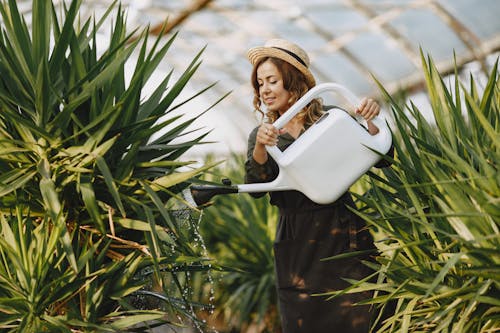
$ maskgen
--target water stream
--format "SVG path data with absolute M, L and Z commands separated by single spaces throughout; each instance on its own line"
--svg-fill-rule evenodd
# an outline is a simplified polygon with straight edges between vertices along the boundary
M 207 264 L 208 270 L 206 271 L 207 277 L 207 281 L 210 287 L 208 293 L 208 315 L 211 316 L 214 312 L 214 307 L 213 303 L 215 299 L 214 281 L 211 270 L 212 270 L 212 266 L 207 248 L 203 238 L 199 230 L 199 226 L 202 221 L 203 215 L 203 210 L 197 210 L 193 208 L 197 206 L 190 192 L 189 187 L 182 192 L 183 197 L 191 207 L 187 206 L 182 208 L 184 214 L 188 214 L 190 216 L 184 216 L 180 218 L 187 220 L 194 235 L 193 241 L 195 246 L 200 250 L 203 258 L 207 258 L 208 262 Z M 198 323 L 194 322 L 196 328 L 200 333 L 204 333 L 204 332 Z M 215 328 L 211 327 L 209 332 L 218 333 Z M 194 309 L 192 309 L 192 313 L 194 316 Z M 203 319 L 205 325 L 207 320 Z M 187 281 L 188 286 L 191 281 Z
M 203 211 L 195 209 L 196 205 L 188 189 L 182 193 L 187 203 L 180 203 L 168 209 L 177 224 L 186 234 L 182 237 L 188 236 L 191 245 L 199 256 L 207 260 L 187 264 L 177 272 L 171 271 L 172 267 L 164 270 L 171 273 L 173 279 L 169 282 L 172 293 L 161 291 L 150 284 L 144 289 L 137 292 L 135 296 L 136 305 L 146 308 L 150 306 L 151 302 L 165 302 L 162 304 L 171 304 L 183 310 L 185 319 L 179 314 L 177 318 L 180 324 L 189 319 L 191 328 L 187 332 L 208 333 L 218 333 L 216 329 L 208 324 L 206 319 L 198 318 L 199 310 L 206 311 L 208 317 L 213 315 L 215 306 L 213 304 L 215 300 L 214 280 L 212 274 L 212 266 L 208 251 L 203 238 L 199 230 L 199 226 L 203 217 Z M 141 271 L 138 278 L 152 280 L 153 268 L 149 267 Z M 172 332 L 173 326 L 168 325 L 156 328 L 151 332 Z M 195 287 L 199 287 L 200 301 L 208 298 L 208 304 L 195 301 Z M 174 242 L 170 250 L 173 256 L 179 255 Z M 186 330 L 180 330 L 177 332 L 186 332 Z M 179 291 L 180 295 L 175 296 Z

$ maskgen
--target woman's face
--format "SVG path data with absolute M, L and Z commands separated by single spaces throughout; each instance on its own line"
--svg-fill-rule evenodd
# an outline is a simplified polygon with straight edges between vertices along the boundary
M 257 73 L 257 80 L 259 88 L 259 95 L 263 103 L 266 107 L 268 111 L 274 111 L 280 114 L 284 113 L 289 107 L 289 102 L 291 95 L 284 87 L 282 75 L 274 63 L 269 60 L 267 60 L 258 66 L 256 73 Z

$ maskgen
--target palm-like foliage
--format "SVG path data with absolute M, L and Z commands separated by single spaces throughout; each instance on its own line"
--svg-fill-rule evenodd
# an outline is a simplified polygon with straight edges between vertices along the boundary
M 498 332 L 500 325 L 500 181 L 499 175 L 500 147 L 500 88 L 496 64 L 481 95 L 472 77 L 469 88 L 459 84 L 458 75 L 449 88 L 430 59 L 423 58 L 428 91 L 436 126 L 428 123 L 413 103 L 405 109 L 391 100 L 398 137 L 395 141 L 396 158 L 392 168 L 384 170 L 384 177 L 373 175 L 373 189 L 369 195 L 358 197 L 366 204 L 367 210 L 362 214 L 384 237 L 379 244 L 382 252 L 379 261 L 379 284 L 355 283 L 347 292 L 356 292 L 369 289 L 377 292 L 376 298 L 367 301 L 377 304 L 382 308 L 388 304 L 392 305 L 389 318 L 380 324 L 379 332 Z
M 218 265 L 225 267 L 222 271 L 214 275 L 216 308 L 215 315 L 221 315 L 225 322 L 224 332 L 234 330 L 241 332 L 253 324 L 261 331 L 272 332 L 279 328 L 279 320 L 277 310 L 274 270 L 272 254 L 274 235 L 279 212 L 270 205 L 268 196 L 256 199 L 247 194 L 219 196 L 214 198 L 214 205 L 209 207 L 204 210 L 200 226 L 200 230 L 205 240 L 208 251 Z M 204 176 L 212 181 L 217 182 L 226 177 L 236 184 L 243 182 L 243 171 L 242 167 L 244 160 L 242 156 L 234 155 L 230 158 L 234 164 L 212 169 L 213 174 Z M 211 164 L 209 158 L 206 164 Z
M 2 330 L 30 332 L 123 331 L 149 320 L 177 321 L 178 315 L 191 316 L 192 305 L 186 295 L 182 271 L 207 270 L 200 247 L 193 243 L 189 228 L 174 218 L 165 203 L 182 189 L 184 183 L 203 169 L 179 172 L 179 168 L 190 164 L 179 160 L 183 153 L 203 139 L 204 133 L 191 141 L 171 142 L 181 136 L 196 116 L 183 120 L 178 116 L 164 116 L 188 101 L 174 102 L 200 64 L 199 53 L 176 82 L 172 82 L 170 72 L 148 97 L 142 89 L 171 46 L 175 36 L 163 43 L 162 35 L 148 46 L 148 31 L 126 33 L 124 13 L 120 7 L 116 12 L 108 46 L 103 52 L 97 49 L 97 32 L 113 10 L 113 5 L 99 21 L 90 19 L 75 27 L 81 1 L 74 0 L 62 9 L 60 14 L 52 3 L 45 0 L 33 0 L 31 30 L 20 14 L 14 0 L 0 3 L 2 26 L 0 41 L 0 233 L 0 326 Z M 147 280 L 136 278 L 148 267 L 154 273 L 156 288 L 164 293 L 162 310 L 138 311 L 127 302 L 127 296 L 141 290 Z M 130 58 L 133 52 L 138 56 L 134 65 Z M 126 68 L 133 74 L 126 82 Z

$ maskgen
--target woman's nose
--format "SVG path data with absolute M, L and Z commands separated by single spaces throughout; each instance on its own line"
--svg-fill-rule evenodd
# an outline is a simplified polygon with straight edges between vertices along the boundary
M 269 86 L 267 83 L 264 83 L 263 85 L 262 83 L 261 90 L 262 93 L 266 93 L 270 91 Z

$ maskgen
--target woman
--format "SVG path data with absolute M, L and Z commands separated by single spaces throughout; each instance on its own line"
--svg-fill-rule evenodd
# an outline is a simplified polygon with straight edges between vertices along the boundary
M 352 198 L 346 191 L 337 201 L 326 205 L 317 204 L 298 191 L 270 192 L 270 202 L 279 208 L 280 215 L 274 248 L 277 286 L 283 333 L 305 332 L 309 333 L 356 332 L 369 332 L 370 310 L 367 306 L 352 305 L 370 295 L 345 295 L 329 300 L 314 294 L 343 289 L 349 285 L 343 278 L 360 279 L 372 273 L 360 260 L 370 260 L 369 256 L 333 261 L 322 261 L 321 259 L 347 252 L 374 249 L 373 241 L 362 220 L 347 207 L 355 208 Z M 247 160 L 245 164 L 247 183 L 269 182 L 277 176 L 279 168 L 266 151 L 265 145 L 277 145 L 281 150 L 285 149 L 312 124 L 319 118 L 324 111 L 320 100 L 314 100 L 279 131 L 271 124 L 315 84 L 315 80 L 309 69 L 309 58 L 305 51 L 287 40 L 272 39 L 262 47 L 251 48 L 247 56 L 254 67 L 251 78 L 254 91 L 254 108 L 262 114 L 261 105 L 265 105 L 267 120 L 253 130 L 249 137 Z M 379 105 L 371 99 L 364 99 L 355 111 L 367 120 L 368 131 L 375 135 L 379 130 L 371 121 L 380 111 Z M 262 196 L 266 193 L 253 193 L 255 197 Z

